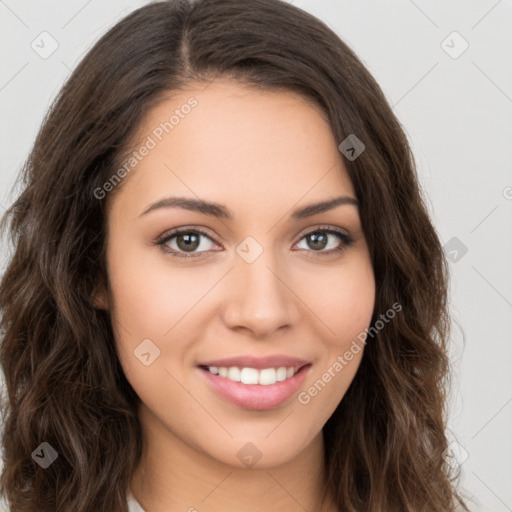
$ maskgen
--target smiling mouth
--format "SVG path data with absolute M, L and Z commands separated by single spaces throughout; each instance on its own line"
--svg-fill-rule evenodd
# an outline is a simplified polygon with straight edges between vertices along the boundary
M 257 385 L 266 386 L 285 381 L 291 378 L 305 367 L 312 365 L 309 363 L 297 368 L 291 366 L 271 367 L 259 369 L 248 367 L 236 367 L 238 366 L 223 367 L 200 365 L 200 368 L 207 371 L 211 374 L 220 376 L 234 382 L 239 382 L 248 385 Z
M 304 382 L 310 371 L 312 363 L 297 363 L 297 365 L 288 367 L 283 366 L 260 368 L 232 366 L 219 366 L 201 365 L 197 367 L 206 380 L 207 385 L 212 391 L 223 399 L 238 407 L 249 410 L 270 410 L 280 406 L 286 406 Z

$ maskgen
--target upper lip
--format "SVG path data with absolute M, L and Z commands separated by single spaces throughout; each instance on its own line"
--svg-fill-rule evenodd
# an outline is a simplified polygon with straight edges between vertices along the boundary
M 258 369 L 286 367 L 292 367 L 296 370 L 309 363 L 309 361 L 299 358 L 282 355 L 271 355 L 262 357 L 258 357 L 247 355 L 233 357 L 207 361 L 199 363 L 198 366 L 219 367 L 238 367 L 242 368 L 246 367 Z

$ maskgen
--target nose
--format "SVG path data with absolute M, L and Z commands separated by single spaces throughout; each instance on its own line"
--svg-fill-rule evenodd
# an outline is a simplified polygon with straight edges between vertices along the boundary
M 264 252 L 256 261 L 249 263 L 239 258 L 230 274 L 230 280 L 227 284 L 227 297 L 223 314 L 225 323 L 229 328 L 237 330 L 247 330 L 251 332 L 252 336 L 260 338 L 271 336 L 274 331 L 295 325 L 299 319 L 298 296 L 293 291 L 288 283 L 289 279 L 289 272 L 284 271 L 277 266 L 275 260 Z

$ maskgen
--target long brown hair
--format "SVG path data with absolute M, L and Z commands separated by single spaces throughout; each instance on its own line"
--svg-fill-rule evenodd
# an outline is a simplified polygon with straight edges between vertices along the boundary
M 226 76 L 250 86 L 294 91 L 317 103 L 327 115 L 338 143 L 353 133 L 366 147 L 357 159 L 344 158 L 360 204 L 361 219 L 377 282 L 373 323 L 397 301 L 403 310 L 369 341 L 354 381 L 324 428 L 327 478 L 340 512 L 427 511 L 449 512 L 460 506 L 467 510 L 456 488 L 456 477 L 444 461 L 446 401 L 449 370 L 446 348 L 451 328 L 447 307 L 448 266 L 422 196 L 407 138 L 379 87 L 352 50 L 320 20 L 282 0 L 178 0 L 152 3 L 127 15 L 95 44 L 65 83 L 43 123 L 21 175 L 23 190 L 2 218 L 2 231 L 8 231 L 14 251 L 0 285 L 1 337 L 0 361 L 5 375 L 7 396 L 1 407 L 4 421 L 3 468 L 0 486 L 13 511 L 89 512 L 104 511 L 127 512 L 126 493 L 143 448 L 137 410 L 140 400 L 125 377 L 117 357 L 110 315 L 90 304 L 98 282 L 108 286 L 105 259 L 106 200 L 98 199 L 94 191 L 102 188 L 118 168 L 143 117 L 169 91 L 185 88 L 188 83 Z M 59 456 L 43 471 L 33 453 L 47 442 Z M 106 196 L 111 199 L 122 183 Z

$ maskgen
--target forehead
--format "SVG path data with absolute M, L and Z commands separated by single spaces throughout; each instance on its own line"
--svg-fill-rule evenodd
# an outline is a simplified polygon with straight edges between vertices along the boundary
M 144 145 L 150 147 L 127 175 L 120 194 L 121 203 L 128 203 L 139 209 L 149 202 L 171 194 L 203 197 L 232 205 L 232 209 L 241 208 L 257 208 L 274 203 L 292 206 L 304 198 L 304 202 L 331 197 L 339 193 L 356 197 L 325 113 L 316 104 L 294 92 L 258 89 L 226 80 L 216 80 L 209 84 L 193 84 L 184 90 L 169 92 L 158 105 L 145 114 L 137 133 L 137 143 L 132 145 L 135 152 Z

